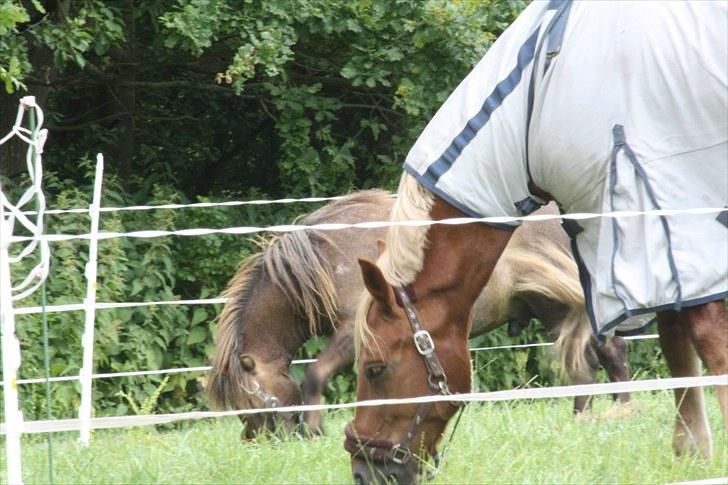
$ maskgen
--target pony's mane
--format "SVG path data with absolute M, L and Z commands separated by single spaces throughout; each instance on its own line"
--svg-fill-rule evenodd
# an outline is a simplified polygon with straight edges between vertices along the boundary
M 243 325 L 243 320 L 238 316 L 251 298 L 252 282 L 261 277 L 260 271 L 268 277 L 284 295 L 293 309 L 299 313 L 306 321 L 311 335 L 317 335 L 321 325 L 325 321 L 335 323 L 338 306 L 336 288 L 333 281 L 331 266 L 322 249 L 327 246 L 339 250 L 323 231 L 315 230 L 302 230 L 260 238 L 256 242 L 261 250 L 245 259 L 240 265 L 222 296 L 229 299 L 220 315 L 219 324 L 221 328 L 236 321 Z M 368 203 L 378 191 L 369 191 L 375 193 L 357 193 L 323 207 L 309 215 L 296 218 L 293 223 L 312 225 L 328 221 L 347 210 L 353 205 Z
M 402 226 L 394 225 L 389 228 L 386 238 L 385 249 L 380 256 L 377 263 L 389 284 L 395 286 L 401 286 L 412 282 L 417 274 L 422 270 L 424 250 L 427 244 L 427 232 L 430 226 Z M 434 202 L 434 195 L 419 184 L 414 177 L 405 172 L 401 178 L 398 190 L 398 197 L 391 212 L 390 221 L 419 220 L 431 220 L 430 211 Z M 366 322 L 366 315 L 372 303 L 372 298 L 369 292 L 365 291 L 357 308 L 355 319 L 355 346 L 357 357 L 361 345 L 366 344 L 372 334 Z

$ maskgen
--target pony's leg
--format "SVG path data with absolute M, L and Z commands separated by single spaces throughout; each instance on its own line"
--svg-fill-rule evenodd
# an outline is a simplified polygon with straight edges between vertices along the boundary
M 690 325 L 691 338 L 697 352 L 710 374 L 715 375 L 723 375 L 728 374 L 728 312 L 722 299 L 707 304 L 689 308 L 683 312 Z M 716 386 L 716 392 L 718 396 L 725 424 L 728 428 L 728 386 Z
M 577 371 L 567 366 L 566 372 L 571 382 L 576 385 L 587 384 L 592 384 L 596 382 L 596 377 L 599 363 L 597 354 L 591 345 L 584 348 L 584 357 L 587 364 Z M 574 401 L 573 413 L 578 414 L 591 409 L 592 400 L 592 396 L 575 396 Z
M 673 438 L 673 449 L 677 455 L 700 452 L 706 457 L 710 457 L 712 453 L 711 444 L 711 436 L 705 411 L 702 387 L 687 389 L 683 388 L 674 390 L 675 399 L 677 407 L 677 413 Z M 657 314 L 658 327 L 660 344 L 672 376 L 677 377 L 686 377 L 697 376 L 700 371 L 700 364 L 692 343 L 691 331 L 684 315 L 673 311 L 664 311 Z
M 606 341 L 603 345 L 599 345 L 595 338 L 592 338 L 590 344 L 597 356 L 601 365 L 606 371 L 611 382 L 622 382 L 630 380 L 630 375 L 627 363 L 627 345 L 625 340 L 621 337 L 617 336 L 613 336 Z M 630 401 L 630 393 L 613 394 L 613 399 L 625 403 Z
M 319 355 L 317 361 L 309 366 L 305 374 L 302 386 L 304 404 L 320 404 L 324 388 L 331 376 L 354 360 L 353 322 L 349 321 L 343 321 L 325 349 Z M 320 411 L 304 412 L 304 424 L 307 428 L 307 432 L 316 435 L 323 434 Z

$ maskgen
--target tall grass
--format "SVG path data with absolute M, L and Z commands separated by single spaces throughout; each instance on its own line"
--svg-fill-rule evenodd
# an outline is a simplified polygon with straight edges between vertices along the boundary
M 671 391 L 635 394 L 636 413 L 608 419 L 615 408 L 605 397 L 597 398 L 592 418 L 574 418 L 571 413 L 571 403 L 568 399 L 476 404 L 467 408 L 435 483 L 663 483 L 719 477 L 728 474 L 728 449 L 725 430 L 714 394 L 708 391 L 709 413 L 713 429 L 714 459 L 708 462 L 695 457 L 675 458 L 670 450 L 674 409 Z M 235 417 L 195 423 L 178 430 L 163 432 L 147 428 L 95 432 L 91 446 L 85 450 L 77 443 L 75 434 L 57 435 L 53 445 L 56 483 L 350 483 L 348 456 L 342 448 L 343 428 L 351 412 L 329 413 L 326 436 L 311 440 L 290 437 L 285 439 L 268 438 L 243 444 L 239 440 L 240 425 Z M 40 436 L 31 436 L 24 439 L 24 478 L 27 484 L 47 482 L 46 444 Z M 4 462 L 0 467 L 0 481 L 4 481 Z

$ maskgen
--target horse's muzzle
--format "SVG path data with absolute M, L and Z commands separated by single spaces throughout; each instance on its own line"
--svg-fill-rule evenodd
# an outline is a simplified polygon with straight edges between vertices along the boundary
M 394 483 L 404 485 L 419 483 L 419 476 L 416 470 L 413 471 L 407 466 L 392 463 L 386 464 L 378 464 L 365 461 L 361 459 L 356 458 L 352 460 L 352 474 L 353 480 L 356 485 L 369 485 Z
M 419 475 L 419 460 L 410 454 L 408 449 L 405 456 L 398 453 L 398 447 L 389 440 L 373 438 L 366 438 L 358 434 L 354 429 L 351 422 L 345 428 L 345 437 L 344 448 L 352 455 L 352 476 L 355 484 L 368 484 L 391 483 L 406 484 L 417 483 Z

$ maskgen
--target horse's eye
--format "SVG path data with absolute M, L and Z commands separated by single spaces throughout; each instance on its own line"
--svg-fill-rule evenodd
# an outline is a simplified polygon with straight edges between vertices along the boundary
M 254 370 L 255 368 L 255 361 L 250 357 L 246 355 L 240 357 L 240 361 L 241 365 L 246 372 L 250 372 Z
M 380 363 L 375 364 L 371 364 L 366 366 L 364 371 L 365 375 L 368 380 L 373 382 L 382 377 L 383 374 L 386 369 L 387 365 Z

